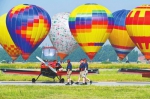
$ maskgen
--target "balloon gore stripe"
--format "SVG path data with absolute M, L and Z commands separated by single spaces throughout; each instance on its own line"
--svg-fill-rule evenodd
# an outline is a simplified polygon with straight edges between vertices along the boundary
M 50 29 L 51 23 L 50 17 L 48 13 L 43 9 L 35 5 L 22 5 L 24 4 L 16 6 L 9 11 L 7 15 L 6 20 L 7 27 L 9 31 L 11 37 L 14 42 L 22 52 L 22 57 L 25 59 L 23 60 L 27 60 L 29 56 L 39 45 L 44 39 L 47 35 Z
M 80 46 L 103 46 L 104 43 L 79 43 Z

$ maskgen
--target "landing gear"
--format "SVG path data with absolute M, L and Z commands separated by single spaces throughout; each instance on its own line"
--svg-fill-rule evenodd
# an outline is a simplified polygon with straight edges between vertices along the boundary
M 63 82 L 65 81 L 63 77 L 62 79 L 60 79 L 59 83 L 65 83 Z
M 41 74 L 39 74 L 39 76 L 35 79 L 36 78 L 32 78 L 32 83 L 35 83 L 37 81 Z
M 35 83 L 36 79 L 35 81 L 35 78 L 32 78 L 32 83 Z
M 61 78 L 61 76 L 57 76 L 57 77 L 59 81 L 59 83 L 64 83 L 65 82 L 64 78 Z

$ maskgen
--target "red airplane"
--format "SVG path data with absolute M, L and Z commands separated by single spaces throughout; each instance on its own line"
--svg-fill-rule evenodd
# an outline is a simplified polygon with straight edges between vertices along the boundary
M 60 83 L 64 83 L 64 79 L 60 77 L 65 75 L 67 75 L 67 71 L 65 70 L 57 70 L 56 72 L 56 62 L 58 61 L 54 61 L 57 59 L 57 49 L 54 47 L 43 47 L 42 50 L 42 56 L 41 58 L 37 57 L 36 57 L 40 62 L 41 60 L 41 69 L 40 71 L 34 70 L 29 70 L 13 69 L 0 69 L 3 72 L 7 74 L 20 74 L 31 75 L 35 75 L 39 76 L 35 79 L 36 78 L 32 78 L 32 83 L 35 83 L 41 75 L 44 76 L 54 79 L 55 79 L 56 76 L 58 78 Z M 98 74 L 99 72 L 99 70 L 97 69 L 90 69 L 92 70 L 88 70 L 88 74 Z M 79 74 L 79 70 L 73 70 L 72 73 L 72 75 L 77 75 Z

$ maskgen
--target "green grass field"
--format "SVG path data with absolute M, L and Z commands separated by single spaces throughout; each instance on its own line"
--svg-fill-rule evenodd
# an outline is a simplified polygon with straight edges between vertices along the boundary
M 84 86 L 19 86 L 5 85 L 1 85 L 0 88 L 0 99 L 150 99 L 150 93 L 149 95 L 150 90 L 150 86 L 96 86 L 92 85 Z M 126 81 L 130 82 L 139 81 L 143 81 L 150 82 L 150 78 L 144 78 L 143 79 L 141 75 L 133 74 L 125 74 L 119 73 L 117 72 L 119 68 L 143 68 L 145 69 L 150 68 L 149 64 L 107 64 L 91 63 L 89 68 L 99 68 L 100 70 L 100 74 L 92 75 L 88 75 L 89 78 L 94 81 L 107 81 L 105 82 L 114 81 Z M 37 76 L 14 75 L 2 74 L 4 73 L 0 72 L 0 81 L 31 81 L 32 78 L 36 78 Z M 0 68 L 4 68 L 29 69 L 39 69 L 40 64 L 38 63 L 22 63 L 20 64 L 17 63 L 13 64 L 0 64 Z M 52 79 L 45 77 L 41 77 L 40 76 L 39 81 L 53 81 Z M 78 77 L 79 76 L 72 76 L 73 81 L 77 81 Z M 75 63 L 74 65 L 73 63 L 74 68 L 78 68 L 79 63 Z M 64 69 L 66 65 L 67 64 L 63 64 Z M 66 80 L 66 76 L 62 77 Z
M 139 63 L 141 64 L 131 63 L 128 64 L 124 63 L 115 63 L 109 64 L 95 63 L 89 63 L 89 68 L 94 69 L 92 68 L 105 69 L 114 69 L 127 68 L 131 68 L 146 69 L 150 69 L 150 64 L 146 64 L 142 63 L 143 64 Z M 36 69 L 40 68 L 40 63 L 16 63 L 12 64 L 0 64 L 0 68 L 17 68 L 32 69 Z M 78 68 L 79 66 L 79 62 L 75 62 L 77 63 L 72 63 L 73 67 L 74 68 Z M 64 63 L 62 65 L 65 69 L 67 64 L 65 63 Z
M 119 70 L 117 69 L 100 69 L 99 72 L 100 70 L 100 74 L 88 75 L 88 79 L 89 78 L 94 81 L 107 81 L 105 82 L 114 81 L 145 81 L 149 82 L 150 80 L 149 78 L 144 78 L 139 74 L 140 75 L 136 74 L 124 74 L 116 72 Z M 1 72 L 0 73 L 0 81 L 31 81 L 32 78 L 36 78 L 37 76 L 20 75 L 17 75 L 5 74 Z M 38 80 L 39 81 L 53 81 L 53 79 L 46 77 L 41 76 Z M 78 77 L 78 75 L 74 75 L 76 76 L 72 76 L 72 79 L 75 81 L 77 81 Z M 63 77 L 66 81 L 66 76 L 64 76 Z M 55 80 L 58 81 L 57 77 Z
M 150 90 L 150 86 L 0 86 L 0 99 L 150 99 L 150 93 L 149 95 Z
M 88 77 L 94 81 L 150 81 L 150 79 L 148 78 L 142 78 L 142 76 L 141 75 L 133 74 L 125 74 L 119 73 L 117 72 L 119 68 L 143 68 L 145 69 L 150 68 L 149 64 L 110 64 L 90 63 L 89 66 L 91 68 L 99 68 L 100 72 L 100 74 L 92 75 L 88 75 Z M 24 69 L 40 69 L 40 63 L 16 63 L 14 64 L 0 64 L 0 68 L 7 68 Z M 20 75 L 13 75 L 3 74 L 1 71 L 0 73 L 0 81 L 31 81 L 32 78 L 36 78 L 37 76 Z M 42 77 L 42 75 L 39 79 L 39 81 L 54 81 L 51 79 L 46 77 Z M 76 68 L 78 68 L 79 63 L 73 63 L 73 67 Z M 72 76 L 72 78 L 75 82 L 78 78 L 78 76 Z M 66 63 L 64 64 L 62 64 L 65 70 Z M 66 76 L 62 77 L 66 79 Z M 57 82 L 57 79 L 56 80 Z

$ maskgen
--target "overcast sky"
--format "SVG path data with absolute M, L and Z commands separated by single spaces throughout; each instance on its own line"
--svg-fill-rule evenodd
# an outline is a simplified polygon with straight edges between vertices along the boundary
M 150 4 L 150 0 L 0 0 L 0 15 L 1 15 L 8 12 L 11 8 L 17 5 L 22 4 L 33 4 L 39 6 L 43 8 L 48 12 L 51 17 L 56 14 L 62 12 L 70 12 L 78 6 L 86 3 L 96 3 L 104 6 L 109 9 L 112 13 L 115 11 L 123 9 L 131 10 L 136 7 L 143 4 Z M 40 45 L 51 45 L 51 43 L 48 37 L 43 41 L 44 42 Z M 108 40 L 106 44 L 109 44 Z

